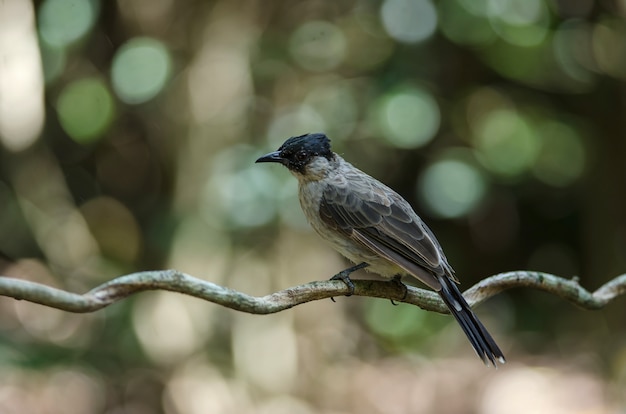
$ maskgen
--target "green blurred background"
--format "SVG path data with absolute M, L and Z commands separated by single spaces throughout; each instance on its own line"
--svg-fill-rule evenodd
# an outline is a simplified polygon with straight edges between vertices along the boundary
M 309 281 L 327 278 L 348 265 L 310 231 L 298 207 L 296 182 L 283 168 L 253 165 L 255 159 L 294 135 L 324 130 L 345 159 L 404 194 L 434 230 L 466 289 L 482 278 L 504 271 L 530 268 L 573 278 L 592 290 L 626 270 L 626 0 L 341 0 L 337 1 L 143 0 L 4 0 L 0 2 L 0 245 L 2 274 L 82 292 L 122 274 L 140 270 L 174 268 L 247 293 L 261 295 Z M 582 311 L 552 295 L 521 289 L 498 295 L 477 310 L 510 361 L 499 371 L 484 369 L 452 318 L 377 299 L 349 298 L 312 303 L 271 316 L 245 315 L 173 293 L 146 292 L 91 315 L 74 315 L 7 298 L 0 299 L 0 413 L 280 413 L 620 413 L 626 411 L 626 300 L 618 300 L 600 312 Z

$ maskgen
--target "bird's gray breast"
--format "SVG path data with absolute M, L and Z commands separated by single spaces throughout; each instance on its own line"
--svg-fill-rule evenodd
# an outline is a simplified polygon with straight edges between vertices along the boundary
M 332 232 L 319 217 L 319 211 L 324 192 L 327 185 L 321 181 L 311 181 L 307 182 L 301 182 L 299 186 L 299 200 L 303 211 L 307 220 L 314 230 L 320 234 L 325 239 L 332 237 Z

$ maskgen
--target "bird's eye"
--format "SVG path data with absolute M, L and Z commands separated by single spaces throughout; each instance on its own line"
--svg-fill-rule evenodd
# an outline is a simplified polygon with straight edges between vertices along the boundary
M 298 151 L 295 156 L 297 160 L 301 162 L 306 160 L 308 156 L 307 152 L 305 151 Z

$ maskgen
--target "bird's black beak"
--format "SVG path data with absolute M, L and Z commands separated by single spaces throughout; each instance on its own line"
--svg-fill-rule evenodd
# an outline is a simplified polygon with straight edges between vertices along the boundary
M 283 164 L 283 165 L 287 163 L 287 160 L 281 156 L 279 151 L 275 151 L 270 153 L 269 153 L 259 158 L 255 161 L 256 163 L 269 162 L 278 163 Z

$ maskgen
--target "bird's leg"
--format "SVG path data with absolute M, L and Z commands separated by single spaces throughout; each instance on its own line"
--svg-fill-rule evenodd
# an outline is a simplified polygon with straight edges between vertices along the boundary
M 393 278 L 389 281 L 402 289 L 403 289 L 404 293 L 401 300 L 404 301 L 406 298 L 408 294 L 408 290 L 406 285 L 401 281 L 402 276 L 398 274 L 393 277 Z M 391 299 L 390 300 L 392 304 L 392 305 L 396 306 L 399 305 L 393 301 L 395 300 Z
M 363 262 L 349 268 L 343 270 L 329 279 L 332 280 L 340 280 L 344 282 L 348 288 L 350 292 L 345 296 L 351 296 L 354 292 L 355 288 L 353 283 L 349 277 L 351 273 L 369 266 L 368 263 Z M 334 302 L 334 298 L 330 298 L 333 300 Z

